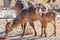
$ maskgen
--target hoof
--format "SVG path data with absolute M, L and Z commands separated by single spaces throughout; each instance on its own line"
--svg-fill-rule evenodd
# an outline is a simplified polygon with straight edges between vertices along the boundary
M 50 35 L 50 37 L 53 36 L 55 37 L 57 35 L 54 33 Z
M 37 34 L 34 35 L 37 36 Z
M 47 37 L 46 33 L 44 37 Z
M 56 36 L 56 33 L 51 34 L 55 36 Z
M 39 36 L 42 37 L 42 34 Z
M 22 38 L 24 35 L 21 35 Z
M 56 35 L 56 33 L 52 33 L 54 34 L 55 37 Z

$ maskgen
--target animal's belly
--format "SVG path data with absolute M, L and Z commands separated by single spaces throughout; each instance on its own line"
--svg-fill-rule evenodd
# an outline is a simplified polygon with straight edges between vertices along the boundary
M 21 23 L 22 24 L 29 22 L 28 18 L 27 20 L 22 20 Z
M 53 18 L 46 18 L 45 20 L 46 22 L 50 22 L 54 20 Z
M 40 18 L 39 20 L 42 22 L 46 21 L 44 22 L 50 22 L 54 20 L 54 18 L 50 17 L 43 17 L 45 18 L 41 17 Z
M 27 23 L 30 22 L 28 23 L 33 22 L 39 20 L 36 18 L 30 18 L 32 19 L 29 18 L 27 19 L 25 19 L 20 22 L 23 23 Z

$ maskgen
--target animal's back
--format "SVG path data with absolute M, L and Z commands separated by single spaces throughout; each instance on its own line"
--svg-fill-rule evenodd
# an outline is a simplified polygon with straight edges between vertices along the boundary
M 25 21 L 23 22 L 28 22 L 32 20 L 34 20 L 38 17 L 36 17 L 35 8 L 32 6 L 25 9 L 23 9 L 22 8 L 21 13 L 19 13 L 19 15 L 14 19 L 14 23 L 21 22 Z

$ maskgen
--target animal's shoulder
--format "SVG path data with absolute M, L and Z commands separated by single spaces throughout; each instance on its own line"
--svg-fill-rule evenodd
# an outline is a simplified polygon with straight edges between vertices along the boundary
M 23 13 L 27 12 L 28 8 L 24 8 L 20 11 L 23 12 L 25 12 Z

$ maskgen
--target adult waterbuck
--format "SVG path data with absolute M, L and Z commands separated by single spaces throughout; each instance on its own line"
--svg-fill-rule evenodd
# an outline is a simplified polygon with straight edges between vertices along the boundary
M 14 19 L 10 22 L 9 21 L 6 25 L 6 32 L 5 30 L 6 36 L 7 36 L 9 32 L 11 32 L 13 29 L 14 28 L 21 24 L 21 25 L 23 29 L 23 34 L 20 36 L 24 36 L 26 25 L 28 21 L 29 23 L 32 27 L 34 29 L 35 35 L 36 37 L 37 34 L 34 27 L 34 23 L 33 22 L 39 19 L 38 18 L 36 15 L 35 9 L 36 10 L 33 6 L 27 8 L 25 8 L 27 9 L 22 9 L 21 13 Z
M 41 7 L 40 5 L 41 13 L 40 11 L 41 14 L 39 18 L 41 23 L 41 29 L 42 27 L 41 33 L 41 37 L 44 33 L 45 34 L 45 38 L 47 34 L 46 33 L 47 24 L 51 22 L 52 22 L 54 29 L 54 34 L 56 37 L 56 20 L 57 12 L 52 9 L 50 9 L 42 5 Z

